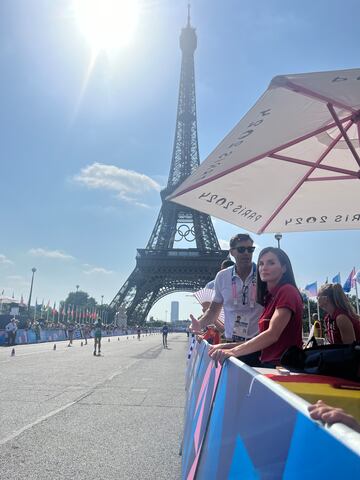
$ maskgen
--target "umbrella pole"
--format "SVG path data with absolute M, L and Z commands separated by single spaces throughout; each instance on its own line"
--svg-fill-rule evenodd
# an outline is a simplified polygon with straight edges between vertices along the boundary
M 317 309 L 318 319 L 320 322 L 320 310 L 318 300 L 317 301 Z

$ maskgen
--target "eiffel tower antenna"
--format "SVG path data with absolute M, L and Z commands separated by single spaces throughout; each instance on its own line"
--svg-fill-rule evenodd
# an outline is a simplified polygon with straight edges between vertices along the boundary
M 221 263 L 228 255 L 228 251 L 221 250 L 210 216 L 183 206 L 165 200 L 200 164 L 198 143 L 195 86 L 194 53 L 197 46 L 197 38 L 195 30 L 190 23 L 190 4 L 188 4 L 187 26 L 181 29 L 180 44 L 182 56 L 175 136 L 169 176 L 166 188 L 161 191 L 162 205 L 153 230 L 145 249 L 137 249 L 136 267 L 112 301 L 110 307 L 114 315 L 126 313 L 129 324 L 139 324 L 144 322 L 152 306 L 161 298 L 177 291 L 192 292 L 201 288 L 216 275 Z M 177 242 L 181 243 L 181 249 L 174 246 Z M 184 244 L 192 244 L 190 248 L 183 248 Z

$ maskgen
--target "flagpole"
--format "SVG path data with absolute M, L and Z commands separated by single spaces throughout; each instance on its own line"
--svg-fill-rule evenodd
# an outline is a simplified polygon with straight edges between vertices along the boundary
M 308 312 L 308 318 L 309 330 L 309 334 L 311 330 L 311 314 L 310 301 L 309 296 L 307 296 L 307 300 Z
M 356 305 L 357 313 L 359 316 L 359 301 L 358 294 L 357 281 L 355 277 L 355 284 L 356 300 Z

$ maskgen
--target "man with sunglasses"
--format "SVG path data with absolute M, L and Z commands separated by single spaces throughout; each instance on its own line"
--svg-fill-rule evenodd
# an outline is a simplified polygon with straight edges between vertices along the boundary
M 223 270 L 219 271 L 215 279 L 215 291 L 214 296 L 209 308 L 199 321 L 192 316 L 192 331 L 197 332 L 209 325 L 214 324 L 219 327 L 218 317 L 222 306 L 224 310 L 224 323 L 225 337 L 227 341 L 239 343 L 250 339 L 257 335 L 258 331 L 258 320 L 263 310 L 262 306 L 256 303 L 256 265 L 252 261 L 252 256 L 255 249 L 252 238 L 247 234 L 238 234 L 230 239 L 230 254 L 235 260 L 235 265 L 229 267 Z M 240 359 L 246 363 L 256 366 L 259 364 L 259 351 L 254 354 L 248 355 Z

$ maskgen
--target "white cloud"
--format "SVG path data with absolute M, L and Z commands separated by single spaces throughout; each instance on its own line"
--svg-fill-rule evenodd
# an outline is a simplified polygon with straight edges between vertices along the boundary
M 13 264 L 13 262 L 4 255 L 2 254 L 0 254 L 0 264 Z
M 111 274 L 114 272 L 110 270 L 106 270 L 105 268 L 99 267 L 92 267 L 94 268 L 90 268 L 87 270 L 83 271 L 83 273 L 88 275 L 97 274 L 107 274 L 105 275 Z
M 95 163 L 82 169 L 80 173 L 74 176 L 73 180 L 78 183 L 93 189 L 104 189 L 114 192 L 119 199 L 141 207 L 150 208 L 146 203 L 136 201 L 141 197 L 150 192 L 159 192 L 161 188 L 160 184 L 146 175 L 130 170 L 123 169 L 115 166 L 98 163 Z
M 57 250 L 48 250 L 41 248 L 31 248 L 28 253 L 31 255 L 39 257 L 43 257 L 55 259 L 66 260 L 71 260 L 75 258 L 71 255 L 67 254 L 64 252 Z
M 219 242 L 221 249 L 225 250 L 229 250 L 230 246 L 229 247 L 229 242 L 228 240 L 220 239 L 219 238 Z

